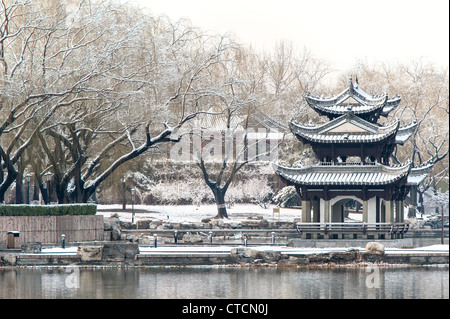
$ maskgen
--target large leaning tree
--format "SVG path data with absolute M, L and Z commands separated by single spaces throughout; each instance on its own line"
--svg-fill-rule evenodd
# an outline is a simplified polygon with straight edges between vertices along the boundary
M 0 72 L 1 77 L 0 153 L 3 167 L 0 188 L 0 201 L 4 200 L 5 192 L 24 170 L 33 171 L 38 184 L 43 188 L 43 175 L 51 173 L 59 203 L 86 202 L 101 183 L 119 167 L 161 143 L 179 141 L 172 133 L 203 111 L 195 106 L 202 93 L 198 91 L 198 83 L 222 57 L 224 51 L 220 41 L 200 33 L 185 21 L 174 23 L 164 18 L 152 16 L 135 8 L 106 1 L 81 2 L 78 6 L 67 6 L 64 1 L 2 1 L 1 13 Z

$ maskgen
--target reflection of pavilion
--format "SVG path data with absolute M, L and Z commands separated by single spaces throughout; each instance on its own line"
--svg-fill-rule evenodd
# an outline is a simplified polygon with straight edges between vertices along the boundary
M 302 201 L 302 222 L 298 226 L 304 238 L 316 237 L 345 238 L 346 234 L 354 238 L 362 234 L 364 238 L 374 238 L 403 237 L 405 228 L 404 219 L 404 200 L 412 185 L 416 185 L 423 181 L 431 169 L 431 164 L 412 169 L 411 163 L 394 166 L 389 164 L 389 159 L 397 144 L 403 145 L 415 131 L 417 124 L 413 123 L 406 126 L 400 126 L 400 121 L 396 119 L 384 125 L 376 124 L 380 116 L 388 116 L 389 112 L 399 105 L 400 99 L 399 95 L 390 100 L 386 94 L 379 96 L 370 96 L 359 87 L 357 79 L 354 85 L 350 77 L 349 87 L 334 98 L 319 98 L 306 94 L 306 100 L 311 107 L 321 115 L 327 116 L 330 121 L 323 125 L 305 124 L 290 122 L 290 129 L 303 144 L 310 144 L 320 162 L 312 166 L 288 167 L 274 163 L 275 172 L 290 185 L 294 185 Z M 350 200 L 355 200 L 362 204 L 362 224 L 344 224 L 344 205 Z

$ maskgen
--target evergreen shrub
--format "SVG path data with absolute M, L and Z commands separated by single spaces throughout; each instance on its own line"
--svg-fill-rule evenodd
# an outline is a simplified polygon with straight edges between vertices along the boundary
M 95 215 L 98 207 L 94 204 L 62 204 L 60 205 L 0 205 L 0 216 L 62 216 L 85 215 Z

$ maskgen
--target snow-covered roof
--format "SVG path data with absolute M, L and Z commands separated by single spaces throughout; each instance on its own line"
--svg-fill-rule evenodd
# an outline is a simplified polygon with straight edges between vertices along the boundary
M 285 125 L 273 118 L 263 112 L 259 110 L 256 111 L 251 114 L 251 118 L 255 121 L 258 126 L 260 125 L 265 128 L 271 130 L 285 131 L 288 129 Z
M 395 139 L 395 143 L 398 144 L 402 145 L 413 135 L 416 130 L 418 126 L 418 123 L 415 121 L 410 124 L 406 126 L 400 127 L 399 128 L 396 134 Z
M 410 161 L 406 164 L 397 166 L 389 166 L 378 164 L 362 165 L 358 163 L 345 163 L 345 165 L 323 165 L 320 163 L 314 166 L 302 167 L 287 167 L 274 163 L 273 165 L 275 172 L 288 181 L 300 185 L 386 185 L 394 183 L 407 176 L 411 167 Z
M 427 162 L 419 166 L 411 168 L 410 172 L 408 176 L 407 183 L 410 185 L 419 185 L 428 175 L 431 171 L 433 167 L 433 163 L 429 162 Z
M 416 122 L 406 127 L 400 127 L 400 121 L 396 119 L 385 125 L 380 125 L 369 122 L 355 115 L 351 111 L 322 125 L 306 124 L 299 124 L 291 120 L 289 124 L 292 132 L 297 136 L 312 142 L 323 143 L 371 143 L 385 140 L 395 134 L 395 143 L 403 144 L 412 135 L 417 125 Z
M 349 79 L 349 87 L 336 96 L 327 98 L 314 96 L 307 92 L 304 98 L 311 107 L 320 113 L 340 115 L 350 111 L 356 114 L 361 114 L 370 113 L 381 109 L 380 115 L 385 116 L 397 106 L 400 104 L 401 99 L 398 94 L 392 99 L 389 98 L 386 92 L 380 95 L 371 95 L 367 93 L 359 87 L 357 77 L 355 79 L 355 83 L 354 85 L 351 76 Z

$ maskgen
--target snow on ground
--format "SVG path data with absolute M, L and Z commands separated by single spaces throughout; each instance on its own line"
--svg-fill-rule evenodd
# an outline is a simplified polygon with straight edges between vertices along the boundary
M 165 221 L 173 223 L 182 222 L 201 222 L 202 219 L 209 218 L 214 218 L 217 214 L 217 208 L 215 204 L 204 204 L 200 206 L 190 205 L 134 205 L 136 221 L 148 219 Z M 246 204 L 236 204 L 227 209 L 229 220 L 224 219 L 224 223 L 236 221 L 246 220 L 250 217 L 261 216 L 268 221 L 277 220 L 287 222 L 294 222 L 295 219 L 301 218 L 301 208 L 280 208 L 280 214 L 273 214 L 273 209 L 276 205 L 270 205 L 265 209 L 258 205 Z M 117 204 L 113 205 L 97 205 L 97 214 L 109 217 L 114 214 L 118 215 L 121 221 L 126 221 L 131 222 L 132 218 L 132 205 L 128 204 L 126 207 L 126 212 L 119 212 L 116 210 L 122 210 L 122 204 Z M 350 221 L 361 222 L 362 218 L 362 214 L 349 214 Z
M 75 255 L 77 254 L 78 246 L 71 246 L 69 247 L 64 248 L 60 247 L 56 247 L 42 248 L 41 253 L 51 254 L 64 255 Z
M 386 254 L 416 254 L 443 253 L 449 253 L 449 246 L 448 244 L 444 245 L 440 244 L 442 245 L 434 245 L 422 247 L 413 248 L 409 249 L 395 248 L 386 248 L 385 251 Z
M 158 220 L 174 223 L 188 222 L 190 223 L 199 222 L 203 219 L 208 218 L 214 218 L 217 214 L 217 208 L 215 204 L 202 204 L 201 206 L 189 205 L 134 205 L 135 212 L 135 221 L 143 220 L 147 219 Z M 231 208 L 227 208 L 229 219 L 224 221 L 224 223 L 231 223 L 246 220 L 252 217 L 259 216 L 269 221 L 276 220 L 287 222 L 294 222 L 294 219 L 301 219 L 301 208 L 280 208 L 280 214 L 273 214 L 273 209 L 276 205 L 270 205 L 265 209 L 258 205 L 250 204 L 234 204 Z M 113 204 L 111 205 L 97 205 L 97 214 L 109 217 L 114 214 L 118 215 L 121 221 L 132 222 L 132 204 L 126 205 L 126 212 L 122 212 L 122 204 Z M 350 213 L 349 218 L 344 221 L 348 222 L 362 222 L 362 213 Z M 407 215 L 408 209 L 405 209 L 405 220 L 409 220 Z M 423 216 L 422 221 L 428 220 L 429 216 Z M 414 219 L 413 223 L 419 221 Z
M 433 245 L 422 247 L 414 248 L 417 250 L 422 249 L 426 250 L 443 251 L 449 251 L 449 245 L 447 244 L 436 244 L 438 245 Z
M 224 245 L 218 246 L 205 246 L 194 245 L 190 246 L 160 246 L 156 248 L 149 246 L 140 246 L 139 250 L 142 255 L 151 255 L 155 254 L 159 255 L 164 254 L 170 255 L 187 254 L 227 254 L 231 253 L 231 249 L 237 246 Z M 294 248 L 283 246 L 274 246 L 250 246 L 251 249 L 263 251 L 278 251 L 282 254 L 286 254 L 295 255 L 293 254 L 304 255 L 325 253 L 338 252 L 344 252 L 354 250 L 365 251 L 365 248 L 361 247 L 346 248 L 342 247 L 328 248 Z M 427 254 L 434 253 L 449 254 L 449 244 L 445 245 L 435 245 L 410 249 L 394 248 L 385 248 L 385 254 Z M 52 254 L 77 255 L 77 247 L 68 247 L 64 248 L 58 247 L 54 247 L 50 248 L 43 248 L 41 253 L 48 254 Z
M 194 205 L 135 205 L 134 208 L 137 211 L 135 217 L 136 221 L 147 219 L 160 220 L 171 222 L 201 222 L 202 219 L 215 217 L 217 213 L 216 205 L 212 204 L 205 204 L 198 207 Z M 297 218 L 301 218 L 301 209 L 287 208 L 280 208 L 280 215 L 272 213 L 274 205 L 269 206 L 265 209 L 257 205 L 245 204 L 237 204 L 226 210 L 230 219 L 223 222 L 228 222 L 244 220 L 254 216 L 261 216 L 270 222 L 273 218 L 276 220 L 292 222 Z M 97 214 L 109 217 L 114 214 L 118 214 L 121 221 L 131 221 L 132 217 L 132 205 L 127 205 L 127 212 L 119 212 L 113 211 L 122 209 L 122 205 L 98 205 L 98 210 Z M 149 211 L 144 213 L 142 210 Z

